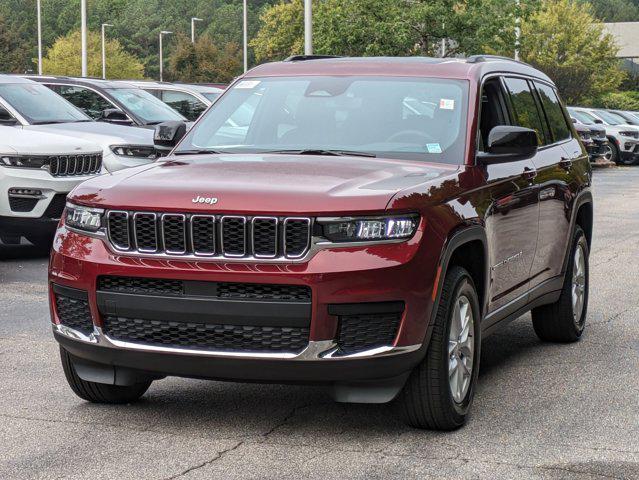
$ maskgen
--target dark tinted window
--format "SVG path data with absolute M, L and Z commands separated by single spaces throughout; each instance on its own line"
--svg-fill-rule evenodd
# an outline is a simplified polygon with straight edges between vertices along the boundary
M 168 105 L 180 113 L 189 120 L 192 121 L 196 120 L 206 108 L 206 105 L 192 95 L 184 92 L 169 90 L 164 90 L 162 93 L 161 99 Z
M 96 119 L 100 118 L 103 110 L 116 107 L 105 99 L 98 93 L 86 88 L 78 86 L 62 85 L 56 85 L 56 91 L 65 98 L 92 118 Z
M 553 88 L 547 85 L 535 82 L 536 87 L 551 130 L 554 142 L 556 142 L 567 139 L 571 137 L 571 132 L 565 117 L 559 100 L 556 93 Z
M 517 78 L 506 78 L 505 82 L 510 94 L 511 102 L 514 112 L 516 122 L 519 126 L 535 130 L 538 135 L 540 145 L 545 143 L 544 132 L 544 125 L 534 96 L 526 80 Z
M 34 83 L 0 84 L 0 96 L 30 124 L 65 123 L 69 122 L 88 121 L 88 117 L 65 99 L 55 93 L 45 86 Z

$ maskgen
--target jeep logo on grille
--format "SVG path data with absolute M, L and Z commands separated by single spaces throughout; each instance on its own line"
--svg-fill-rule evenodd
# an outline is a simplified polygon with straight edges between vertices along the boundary
M 199 195 L 192 199 L 192 203 L 199 203 L 210 204 L 212 205 L 217 203 L 218 202 L 218 198 L 214 197 L 201 197 Z

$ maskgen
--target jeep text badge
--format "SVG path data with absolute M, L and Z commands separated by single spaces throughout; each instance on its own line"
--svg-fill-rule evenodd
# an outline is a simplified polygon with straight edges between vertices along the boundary
M 192 203 L 196 203 L 215 204 L 218 202 L 218 198 L 214 197 L 201 197 L 199 195 L 192 199 Z

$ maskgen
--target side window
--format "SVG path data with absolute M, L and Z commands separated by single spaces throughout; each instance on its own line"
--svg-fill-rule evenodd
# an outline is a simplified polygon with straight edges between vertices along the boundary
M 551 87 L 545 84 L 535 82 L 535 86 L 538 92 L 541 103 L 548 121 L 554 142 L 565 140 L 571 137 L 571 131 L 569 127 L 560 102 L 555 90 Z
M 6 110 L 1 104 L 0 106 L 0 124 L 2 124 L 13 123 L 15 120 L 8 110 Z
M 489 133 L 495 126 L 506 125 L 510 124 L 504 97 L 504 93 L 498 78 L 493 78 L 486 81 L 482 87 L 481 106 L 481 110 L 479 122 L 478 149 L 483 152 L 487 145 Z
M 206 105 L 201 102 L 194 96 L 180 91 L 164 90 L 162 92 L 162 101 L 177 111 L 189 120 L 192 121 L 196 120 L 206 108 Z
M 530 88 L 528 81 L 520 78 L 505 78 L 505 83 L 510 95 L 511 103 L 516 123 L 519 126 L 535 130 L 538 135 L 540 145 L 546 144 L 545 133 L 545 123 L 541 116 L 534 96 Z
M 89 116 L 94 119 L 97 119 L 101 117 L 103 110 L 116 107 L 97 93 L 87 88 L 76 86 L 58 85 L 59 90 L 54 90 L 70 102 L 83 111 Z

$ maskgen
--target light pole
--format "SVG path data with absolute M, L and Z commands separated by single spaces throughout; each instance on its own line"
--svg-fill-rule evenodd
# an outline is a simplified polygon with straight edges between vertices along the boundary
M 305 38 L 304 53 L 306 55 L 313 55 L 313 37 L 312 14 L 312 0 L 304 0 L 304 40 Z
M 81 77 L 87 77 L 88 73 L 87 72 L 87 25 L 86 4 L 86 0 L 81 0 Z
M 515 46 L 514 59 L 519 61 L 520 57 L 519 53 L 520 43 L 521 30 L 520 26 L 521 22 L 520 11 L 520 0 L 516 0 L 516 14 L 517 16 L 515 22 Z
M 102 51 L 102 78 L 106 80 L 106 52 L 105 31 L 105 27 L 111 27 L 114 25 L 106 23 L 103 23 L 101 26 Z
M 244 72 L 248 71 L 248 34 L 247 30 L 248 26 L 247 9 L 247 0 L 243 0 L 243 54 Z
M 203 19 L 192 17 L 191 20 L 191 41 L 194 45 L 195 41 L 195 22 L 199 21 L 203 21 Z
M 163 81 L 163 35 L 168 35 L 174 33 L 170 31 L 163 31 L 165 30 L 159 32 L 159 50 L 160 72 L 160 81 Z
M 38 51 L 38 75 L 42 75 L 42 34 L 41 11 L 41 0 L 37 0 L 37 29 Z

